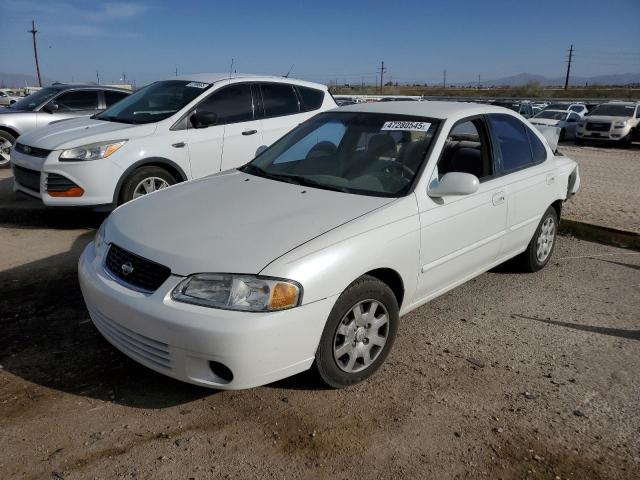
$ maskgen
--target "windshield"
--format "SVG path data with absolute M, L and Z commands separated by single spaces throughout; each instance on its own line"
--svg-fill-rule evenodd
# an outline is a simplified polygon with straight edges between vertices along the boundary
M 408 193 L 429 149 L 439 122 L 429 118 L 390 114 L 356 113 L 326 113 L 318 115 L 293 130 L 247 165 L 240 169 L 244 172 L 276 180 L 313 187 L 364 195 L 396 197 Z
M 567 110 L 568 106 L 568 104 L 550 104 L 544 109 L 549 110 Z
M 607 104 L 603 104 L 596 107 L 588 116 L 608 116 L 625 117 L 629 117 L 633 116 L 635 106 L 631 105 L 621 105 Z
M 203 93 L 211 84 L 178 80 L 156 82 L 147 86 L 110 107 L 103 112 L 93 117 L 102 120 L 136 124 L 154 123 L 170 117 Z
M 20 100 L 11 105 L 10 108 L 13 109 L 28 111 L 31 111 L 56 95 L 60 89 L 48 87 L 50 88 L 44 88 L 35 92 Z
M 564 120 L 567 115 L 567 112 L 561 111 L 553 111 L 545 110 L 541 112 L 534 116 L 534 118 L 543 119 Z

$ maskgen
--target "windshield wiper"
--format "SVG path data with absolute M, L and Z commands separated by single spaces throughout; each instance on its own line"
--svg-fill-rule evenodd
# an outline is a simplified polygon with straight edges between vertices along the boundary
M 294 177 L 287 175 L 270 173 L 259 167 L 252 164 L 247 164 L 240 170 L 246 173 L 254 174 L 261 177 L 266 178 L 288 182 L 286 183 L 300 184 L 300 182 Z
M 109 121 L 120 123 L 131 124 L 138 124 L 140 123 L 133 120 L 131 120 L 123 119 L 118 117 L 112 116 L 92 116 L 91 118 L 100 120 Z

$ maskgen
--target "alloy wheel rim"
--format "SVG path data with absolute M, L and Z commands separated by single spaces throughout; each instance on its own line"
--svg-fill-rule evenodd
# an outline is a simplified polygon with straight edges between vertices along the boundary
M 159 177 L 148 177 L 139 182 L 136 186 L 134 190 L 133 197 L 134 199 L 147 194 L 169 187 L 169 183 L 165 180 Z
M 389 332 L 389 315 L 385 305 L 375 300 L 370 299 L 357 302 L 343 317 L 334 335 L 333 348 L 334 360 L 340 369 L 348 373 L 353 373 L 361 371 L 369 367 L 378 357 L 382 352 L 387 341 Z
M 537 260 L 541 263 L 547 260 L 551 252 L 555 238 L 555 221 L 549 216 L 542 224 L 540 233 L 537 240 L 537 249 L 536 254 Z
M 10 151 L 12 144 L 8 140 L 4 139 L 0 139 L 0 165 L 3 165 L 9 162 L 10 158 Z

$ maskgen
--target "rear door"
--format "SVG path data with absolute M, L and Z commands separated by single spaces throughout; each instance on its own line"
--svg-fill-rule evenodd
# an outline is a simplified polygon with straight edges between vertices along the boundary
M 493 143 L 499 160 L 499 174 L 504 182 L 504 189 L 508 206 L 507 229 L 502 249 L 501 256 L 510 256 L 525 249 L 533 235 L 542 216 L 555 199 L 556 179 L 551 154 L 533 131 L 524 122 L 513 116 L 505 114 L 487 114 Z
M 262 114 L 262 132 L 265 145 L 270 145 L 308 118 L 314 114 L 312 113 L 304 112 L 304 108 L 293 85 L 286 83 L 265 82 L 259 84 L 261 93 L 263 109 Z

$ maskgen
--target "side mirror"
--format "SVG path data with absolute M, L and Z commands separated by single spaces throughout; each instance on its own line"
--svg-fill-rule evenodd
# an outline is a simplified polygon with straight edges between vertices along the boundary
M 46 112 L 52 114 L 59 110 L 59 106 L 58 104 L 54 102 L 50 102 L 43 107 L 41 108 Z
M 468 195 L 476 192 L 479 187 L 479 179 L 475 176 L 471 174 L 462 172 L 450 172 L 445 174 L 442 178 L 434 180 L 427 190 L 427 194 L 431 197 L 440 197 L 452 195 Z
M 192 126 L 197 129 L 202 128 L 206 128 L 215 125 L 217 122 L 217 115 L 213 112 L 200 112 L 196 111 L 189 119 Z

